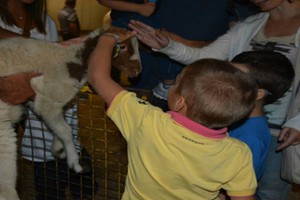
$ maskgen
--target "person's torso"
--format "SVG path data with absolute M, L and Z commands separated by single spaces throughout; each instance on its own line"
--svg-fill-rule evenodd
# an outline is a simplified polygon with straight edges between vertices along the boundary
M 181 116 L 165 113 L 158 109 L 148 105 L 139 99 L 132 97 L 130 93 L 124 93 L 118 95 L 110 106 L 108 114 L 120 129 L 127 141 L 128 147 L 128 171 L 126 188 L 123 199 L 216 199 L 221 187 L 225 188 L 235 184 L 236 173 L 241 170 L 245 160 L 251 163 L 248 173 L 250 177 L 254 174 L 249 149 L 246 145 L 235 139 L 227 137 L 226 130 L 214 130 L 206 128 L 193 121 Z M 238 190 L 245 191 L 244 183 L 239 182 L 239 189 L 233 187 L 229 190 L 233 191 Z M 250 182 L 251 178 L 246 177 L 244 181 L 253 186 Z M 140 187 L 146 183 L 147 187 Z
M 70 23 L 75 24 L 79 32 L 80 30 L 80 25 L 78 17 L 76 12 L 73 8 L 66 6 L 61 10 L 59 11 L 59 15 L 60 27 L 62 32 L 68 32 L 68 33 L 72 32 L 71 30 Z M 79 36 L 79 33 L 78 34 Z
M 129 12 L 125 11 L 113 10 L 112 8 L 111 12 L 110 17 L 111 15 L 112 20 L 116 20 L 120 18 L 132 16 L 130 15 L 137 14 L 134 12 Z M 128 2 L 141 4 L 144 3 L 144 0 L 124 0 Z
M 34 28 L 30 30 L 30 37 L 35 39 L 51 41 L 56 42 L 58 41 L 58 35 L 56 26 L 53 20 L 48 16 L 47 15 L 45 24 L 46 28 L 46 34 L 40 33 L 37 28 Z M 12 26 L 7 25 L 0 19 L 0 27 L 4 29 L 8 30 L 15 33 L 22 34 L 23 30 L 21 28 L 14 25 Z
M 162 0 L 158 2 L 158 6 L 156 12 L 151 17 L 160 23 L 162 27 L 183 37 L 190 40 L 215 40 L 219 36 L 223 34 L 228 30 L 228 26 L 230 14 L 227 10 L 228 6 L 228 0 L 216 0 L 212 1 L 206 0 L 176 0 L 175 3 L 174 0 Z

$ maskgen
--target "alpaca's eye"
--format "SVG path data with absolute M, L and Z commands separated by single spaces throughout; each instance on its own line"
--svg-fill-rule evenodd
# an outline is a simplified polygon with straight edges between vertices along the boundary
M 120 49 L 122 49 L 122 50 L 126 48 L 126 45 L 124 44 L 120 44 Z
M 126 44 L 122 43 L 118 45 L 120 45 L 119 49 L 120 47 L 120 52 L 122 53 L 127 51 L 128 50 L 128 46 Z

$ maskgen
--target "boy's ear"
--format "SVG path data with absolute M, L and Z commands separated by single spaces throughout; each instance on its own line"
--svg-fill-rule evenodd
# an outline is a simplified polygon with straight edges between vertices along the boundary
M 174 107 L 174 111 L 179 112 L 181 113 L 182 111 L 185 112 L 186 110 L 186 105 L 185 98 L 182 96 L 178 96 L 175 103 Z
M 257 92 L 257 96 L 256 100 L 260 100 L 266 97 L 267 93 L 268 92 L 264 89 L 258 89 Z

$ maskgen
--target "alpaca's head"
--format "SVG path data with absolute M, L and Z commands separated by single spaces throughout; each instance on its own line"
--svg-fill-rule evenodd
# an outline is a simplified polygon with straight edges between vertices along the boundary
M 138 76 L 142 69 L 140 60 L 138 43 L 137 39 L 134 37 L 124 41 L 124 42 L 117 45 L 114 50 L 114 55 L 112 59 L 112 66 L 118 70 L 118 71 L 126 73 L 130 78 Z M 99 35 L 107 32 L 119 35 L 117 34 L 125 31 L 123 29 L 116 27 L 110 27 L 107 29 L 101 29 L 99 32 L 95 31 L 89 34 L 89 38 L 85 42 L 82 49 L 81 47 L 78 53 L 77 51 L 77 57 L 81 62 L 80 64 L 76 62 L 70 61 L 72 62 L 67 63 L 69 72 L 71 77 L 76 79 L 80 82 L 84 81 L 86 77 L 87 67 L 88 66 L 87 62 L 90 55 L 94 49 L 97 44 Z
M 112 66 L 118 70 L 118 71 L 126 73 L 130 78 L 138 76 L 142 69 L 140 60 L 138 40 L 134 37 L 124 41 L 124 42 L 120 43 L 115 46 L 113 55 L 112 60 Z M 94 34 L 96 33 L 90 34 L 90 38 L 86 40 L 83 51 L 79 55 L 82 59 L 82 68 L 80 71 L 77 66 L 76 72 L 78 75 L 83 74 L 83 70 L 86 71 L 87 67 L 87 61 L 91 53 L 94 49 L 97 43 L 99 35 L 107 32 L 117 34 L 125 30 L 117 27 L 111 27 L 107 29 L 100 29 L 100 33 Z
M 127 40 L 117 45 L 116 46 L 114 50 L 114 56 L 115 56 L 112 61 L 112 66 L 114 67 L 121 72 L 125 72 L 130 78 L 138 76 L 142 69 L 141 64 L 139 52 L 138 41 L 135 37 Z

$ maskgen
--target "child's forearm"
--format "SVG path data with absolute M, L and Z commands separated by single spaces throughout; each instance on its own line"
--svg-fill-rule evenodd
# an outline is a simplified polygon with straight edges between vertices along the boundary
M 111 62 L 113 49 L 116 42 L 114 37 L 110 35 L 104 35 L 99 37 L 98 43 L 95 49 L 91 55 L 89 60 L 88 73 L 88 80 L 96 92 L 109 104 L 111 103 L 113 99 L 119 92 L 123 90 L 123 88 L 111 78 Z

